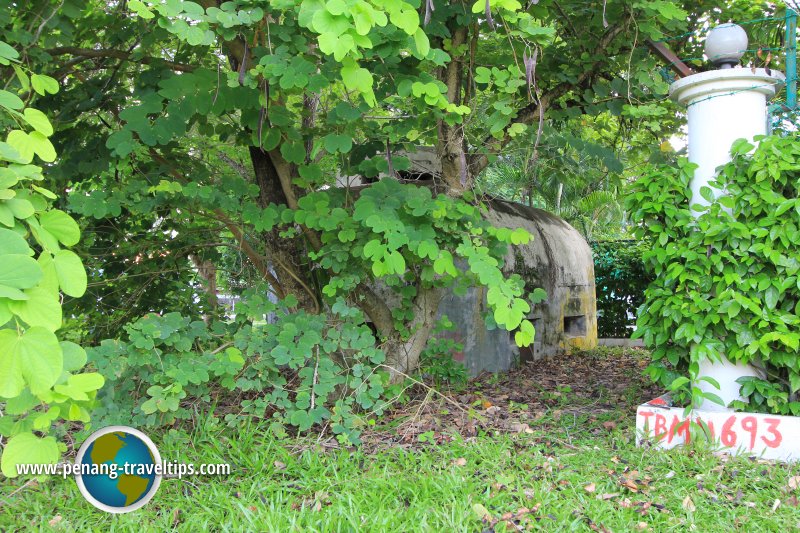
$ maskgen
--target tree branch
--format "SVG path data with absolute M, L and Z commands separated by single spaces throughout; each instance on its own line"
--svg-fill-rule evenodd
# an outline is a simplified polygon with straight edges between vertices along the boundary
M 122 50 L 108 49 L 89 49 L 73 47 L 58 47 L 44 50 L 50 55 L 54 56 L 71 55 L 86 58 L 114 58 L 122 60 L 129 60 L 133 54 Z M 148 65 L 153 64 L 161 64 L 175 71 L 184 72 L 192 72 L 197 68 L 196 66 L 183 64 L 154 57 L 146 56 L 132 61 Z
M 504 130 L 502 139 L 498 139 L 492 136 L 487 136 L 481 145 L 486 147 L 488 152 L 500 150 L 512 139 L 508 132 L 512 125 L 519 123 L 528 125 L 539 119 L 539 112 L 547 109 L 552 103 L 575 87 L 579 86 L 592 79 L 604 64 L 605 50 L 617 36 L 623 32 L 626 26 L 620 23 L 606 31 L 594 51 L 594 56 L 602 56 L 589 67 L 582 71 L 575 82 L 563 82 L 554 86 L 542 95 L 538 101 L 532 102 L 518 111 L 516 118 L 509 123 Z M 489 165 L 489 158 L 487 152 L 470 156 L 470 172 L 472 176 L 476 176 Z

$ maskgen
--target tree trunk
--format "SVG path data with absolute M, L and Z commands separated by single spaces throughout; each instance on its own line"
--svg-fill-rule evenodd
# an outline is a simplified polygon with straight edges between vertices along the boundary
M 424 349 L 435 325 L 439 304 L 443 295 L 443 289 L 439 288 L 421 289 L 414 302 L 414 318 L 408 329 L 413 332 L 408 339 L 403 340 L 394 335 L 383 345 L 387 357 L 386 364 L 389 370 L 391 383 L 396 383 L 401 381 L 409 374 L 418 369 L 420 362 L 421 353 Z
M 438 140 L 437 153 L 441 161 L 443 179 L 449 189 L 449 194 L 460 194 L 472 186 L 473 177 L 470 173 L 466 152 L 466 146 L 462 124 L 450 125 L 441 118 L 438 122 Z M 446 95 L 449 102 L 458 105 L 462 103 L 462 91 L 464 64 L 465 57 L 463 52 L 457 56 L 453 55 L 453 59 L 442 71 L 440 77 L 447 87 Z M 468 33 L 468 28 L 455 26 L 450 28 L 452 36 L 452 50 L 456 50 L 467 41 Z
M 275 228 L 263 234 L 264 245 L 267 251 L 267 259 L 285 294 L 292 294 L 297 298 L 299 307 L 313 313 L 319 312 L 321 308 L 311 273 L 306 246 L 302 239 L 290 239 L 281 237 L 279 228 Z M 269 154 L 258 147 L 251 146 L 249 150 L 257 184 L 259 188 L 259 204 L 263 209 L 271 203 L 278 205 L 290 205 L 275 166 Z

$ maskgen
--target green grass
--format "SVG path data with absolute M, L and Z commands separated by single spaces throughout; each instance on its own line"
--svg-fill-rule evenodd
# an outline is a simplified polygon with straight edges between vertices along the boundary
M 703 448 L 654 451 L 633 446 L 634 405 L 622 405 L 618 410 L 596 413 L 582 408 L 564 394 L 548 414 L 531 423 L 534 434 L 506 435 L 487 432 L 466 440 L 459 438 L 438 445 L 415 442 L 410 448 L 382 447 L 375 453 L 319 445 L 315 439 L 275 439 L 264 426 L 253 424 L 234 430 L 210 417 L 190 434 L 175 432 L 152 434 L 165 460 L 232 464 L 231 477 L 165 479 L 154 499 L 144 509 L 125 515 L 110 515 L 96 510 L 82 498 L 73 480 L 51 479 L 18 490 L 24 481 L 3 481 L 0 490 L 0 530 L 24 529 L 98 531 L 230 530 L 309 531 L 422 531 L 545 530 L 596 530 L 707 531 L 779 531 L 800 528 L 800 508 L 791 505 L 797 492 L 787 488 L 790 477 L 800 475 L 797 465 L 768 464 L 746 458 L 719 457 Z M 516 513 L 522 508 L 529 510 L 514 526 L 495 521 L 507 513 Z M 636 493 L 620 484 L 630 478 L 640 490 Z M 484 509 L 492 516 L 490 522 L 480 520 Z

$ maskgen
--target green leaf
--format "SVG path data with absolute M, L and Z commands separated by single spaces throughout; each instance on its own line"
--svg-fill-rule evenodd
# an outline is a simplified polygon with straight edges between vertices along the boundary
M 527 320 L 521 322 L 519 331 L 515 332 L 515 342 L 517 346 L 524 347 L 529 346 L 533 341 L 535 337 L 535 330 L 532 323 Z
M 412 9 L 407 3 L 403 8 L 396 8 L 389 13 L 389 19 L 392 24 L 406 32 L 409 35 L 414 35 L 419 26 L 419 16 L 416 10 Z
M 31 83 L 34 90 L 41 95 L 46 95 L 47 93 L 54 94 L 58 93 L 59 87 L 57 80 L 45 75 L 36 74 L 32 74 L 31 79 Z
M 390 266 L 392 271 L 397 274 L 402 275 L 406 269 L 406 265 L 404 257 L 397 251 L 394 251 L 384 256 L 385 263 Z
M 780 295 L 779 290 L 775 286 L 771 285 L 765 290 L 764 296 L 764 300 L 766 305 L 768 309 L 773 310 L 775 309 Z
M 78 297 L 82 296 L 85 292 L 87 287 L 87 277 L 86 272 L 80 259 L 74 252 L 67 250 L 60 250 L 54 254 L 53 260 L 58 281 L 62 291 L 69 296 Z
M 27 133 L 21 130 L 13 130 L 8 133 L 6 140 L 7 144 L 11 146 L 19 155 L 19 162 L 28 163 L 32 161 L 34 153 L 33 147 L 29 140 Z
M 12 436 L 5 445 L 0 463 L 0 469 L 6 477 L 13 478 L 18 476 L 16 468 L 18 464 L 56 464 L 60 456 L 57 441 L 52 437 L 40 438 L 29 432 Z
M 4 326 L 13 316 L 9 309 L 8 310 L 8 305 L 6 301 L 4 301 L 0 296 L 0 327 Z
M 0 90 L 0 105 L 8 109 L 13 110 L 18 110 L 24 108 L 24 103 L 19 97 L 12 93 L 4 90 Z
M 684 376 L 680 376 L 675 378 L 669 386 L 669 390 L 674 391 L 678 389 L 691 381 L 688 378 Z
M 42 287 L 35 287 L 24 291 L 28 298 L 26 301 L 14 301 L 9 303 L 9 309 L 18 316 L 30 326 L 38 326 L 54 332 L 62 326 L 62 312 L 58 295 Z
M 516 228 L 510 235 L 510 240 L 512 244 L 517 245 L 523 244 L 527 244 L 532 238 L 531 234 L 523 228 Z
M 23 113 L 23 117 L 28 124 L 43 135 L 48 137 L 53 134 L 53 128 L 47 116 L 42 112 L 33 108 L 26 108 Z
M 11 300 L 25 300 L 30 299 L 25 293 L 18 289 L 0 284 L 0 298 L 7 298 Z M 2 325 L 10 319 L 10 316 L 3 321 L 2 320 Z M 5 311 L 8 311 L 7 303 L 4 303 L 5 307 Z
M 10 398 L 20 395 L 25 383 L 35 395 L 39 395 L 48 390 L 55 384 L 63 370 L 63 357 L 61 349 L 55 334 L 42 327 L 32 327 L 20 336 L 15 330 L 0 330 L 0 397 Z
M 377 103 L 372 89 L 373 79 L 372 75 L 367 69 L 359 67 L 354 62 L 352 65 L 344 66 L 341 70 L 342 79 L 346 89 L 350 91 L 357 91 L 361 93 L 367 103 L 373 108 Z
M 69 341 L 62 341 L 59 343 L 62 350 L 63 358 L 63 367 L 64 371 L 71 372 L 78 370 L 86 364 L 87 360 L 87 355 L 85 351 L 81 346 Z
M 103 376 L 96 372 L 90 372 L 70 376 L 68 382 L 70 385 L 86 392 L 95 391 L 103 387 L 105 380 Z
M 28 134 L 21 130 L 12 130 L 7 137 L 7 143 L 19 152 L 21 159 L 25 162 L 31 162 L 34 153 L 39 156 L 44 162 L 53 162 L 56 158 L 56 153 L 52 144 L 48 138 L 39 131 L 34 131 Z
M 430 45 L 429 40 L 423 29 L 420 27 L 414 32 L 414 39 L 416 48 L 419 56 L 423 58 L 427 56 L 430 49 Z
M 15 351 L 15 347 L 18 341 L 19 337 L 16 331 L 7 329 L 0 330 L 0 397 L 7 398 L 12 398 L 18 396 L 22 391 L 25 384 L 20 361 Z
M 39 218 L 39 222 L 41 226 L 66 246 L 73 246 L 80 240 L 80 230 L 75 220 L 66 213 L 60 210 L 52 210 L 42 214 Z
M 23 220 L 27 219 L 33 215 L 35 211 L 33 204 L 29 200 L 21 198 L 13 198 L 13 199 L 5 201 L 5 205 L 9 208 L 14 217 Z
M 348 135 L 329 134 L 323 138 L 324 146 L 327 151 L 332 154 L 336 152 L 345 153 L 349 152 L 352 147 L 352 137 Z
M 6 61 L 0 61 L 0 64 L 8 65 L 10 61 L 16 61 L 19 57 L 19 53 L 14 48 L 4 41 L 0 41 L 0 58 Z
M 31 257 L 27 255 L 17 254 L 4 254 L 0 256 L 0 285 L 21 289 L 34 287 L 42 277 L 43 273 L 38 263 Z

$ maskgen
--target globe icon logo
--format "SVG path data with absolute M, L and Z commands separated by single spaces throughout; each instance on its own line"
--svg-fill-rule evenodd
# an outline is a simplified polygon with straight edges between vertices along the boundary
M 125 513 L 138 509 L 147 503 L 155 494 L 161 481 L 161 459 L 157 449 L 151 439 L 138 430 L 125 426 L 110 426 L 94 432 L 82 445 L 76 458 L 76 466 L 81 470 L 76 479 L 79 489 L 87 501 L 99 509 L 113 513 Z

